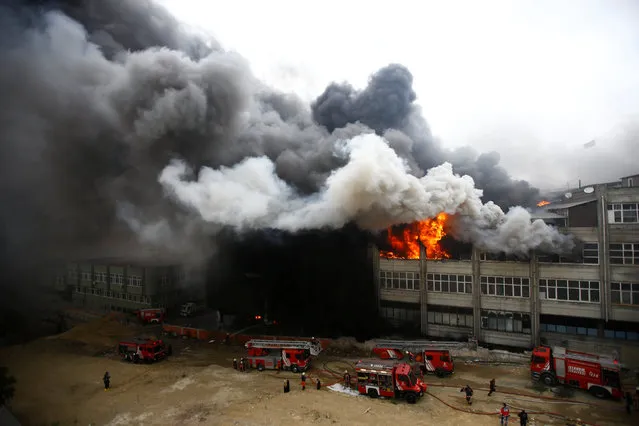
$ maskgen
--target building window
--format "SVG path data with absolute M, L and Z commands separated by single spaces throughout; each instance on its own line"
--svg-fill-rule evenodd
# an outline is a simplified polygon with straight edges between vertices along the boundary
M 504 253 L 493 253 L 481 252 L 479 255 L 481 261 L 498 261 L 502 262 L 506 261 L 521 262 L 528 262 L 528 259 L 518 257 L 514 255 L 507 255 Z
M 380 287 L 387 289 L 397 289 L 420 290 L 420 274 L 417 272 L 404 272 L 384 271 L 380 271 Z
M 94 275 L 95 278 L 94 281 L 100 283 L 106 283 L 107 281 L 107 276 L 106 272 L 95 272 Z
M 430 324 L 452 326 L 456 327 L 473 328 L 473 308 L 454 307 L 435 305 L 427 305 L 427 322 Z
M 639 223 L 639 203 L 624 203 L 622 204 L 608 204 L 608 223 Z
M 388 301 L 381 301 L 380 312 L 381 316 L 386 319 L 396 323 L 411 323 L 418 324 L 421 322 L 420 317 L 420 308 L 419 304 Z
M 111 284 L 118 284 L 122 285 L 124 283 L 124 279 L 123 274 L 119 274 L 111 273 L 110 276 L 110 280 Z
M 81 272 L 81 279 L 82 281 L 86 281 L 91 282 L 92 280 L 92 276 L 91 272 L 88 272 L 85 271 Z
M 142 282 L 142 278 L 140 276 L 130 275 L 126 277 L 128 278 L 127 279 L 128 285 L 133 286 L 141 286 Z
M 525 313 L 497 311 L 481 310 L 481 325 L 482 329 L 506 332 L 529 334 L 531 333 L 531 319 L 530 314 Z
M 481 276 L 481 294 L 484 295 L 510 297 L 519 297 L 528 298 L 530 293 L 529 278 L 525 277 L 513 277 L 491 276 Z
M 544 299 L 577 302 L 583 302 L 600 303 L 600 285 L 598 281 L 583 281 L 555 279 L 540 279 L 539 284 L 540 298 Z
M 586 336 L 597 337 L 598 320 L 587 318 L 550 315 L 540 315 L 540 332 L 546 332 Z
M 597 242 L 588 242 L 584 244 L 582 250 L 582 259 L 569 258 L 556 255 L 549 254 L 537 257 L 540 263 L 568 263 L 599 264 L 599 248 Z
M 428 291 L 439 292 L 462 293 L 472 293 L 472 275 L 440 274 L 427 274 L 427 287 Z
M 610 321 L 605 324 L 604 333 L 605 338 L 615 339 L 632 340 L 636 341 L 639 340 L 639 334 L 636 323 L 632 322 L 618 321 Z
M 78 275 L 76 271 L 71 269 L 67 271 L 68 273 L 68 277 L 71 282 L 77 281 Z
M 635 243 L 614 243 L 609 245 L 610 253 L 610 264 L 622 264 L 626 265 L 635 264 L 639 265 L 639 244 Z
M 624 305 L 632 305 L 639 306 L 639 283 L 617 282 L 611 282 L 611 301 L 613 304 Z

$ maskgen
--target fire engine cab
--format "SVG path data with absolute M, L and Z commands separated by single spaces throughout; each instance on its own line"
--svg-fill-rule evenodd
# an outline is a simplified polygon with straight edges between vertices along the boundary
M 134 339 L 120 341 L 118 347 L 118 351 L 124 361 L 127 361 L 137 363 L 142 361 L 148 363 L 158 361 L 166 357 L 168 353 L 165 343 L 161 340 L 138 338 L 132 338 Z
M 248 360 L 250 368 L 256 368 L 259 372 L 268 369 L 289 370 L 295 373 L 309 370 L 311 366 L 311 357 L 319 355 L 322 349 L 321 344 L 317 341 L 258 340 L 254 339 L 247 342 L 245 345 L 248 351 Z
M 623 396 L 620 377 L 620 365 L 613 357 L 574 351 L 561 347 L 550 347 L 542 346 L 534 349 L 531 358 L 531 375 L 533 380 L 542 382 L 548 386 L 553 386 L 558 383 L 586 390 L 598 398 L 613 398 L 617 399 Z
M 166 312 L 164 308 L 150 308 L 146 309 L 141 309 L 136 312 L 137 316 L 140 321 L 144 323 L 154 324 L 159 324 L 163 322 L 166 316 Z
M 436 374 L 439 378 L 454 373 L 454 361 L 449 349 L 462 345 L 458 342 L 406 341 L 384 340 L 378 340 L 373 352 L 382 359 L 404 360 L 407 359 L 419 363 L 420 370 L 424 373 Z
M 415 375 L 410 364 L 391 360 L 361 360 L 354 366 L 357 374 L 357 388 L 359 393 L 363 395 L 367 395 L 373 398 L 381 397 L 398 398 L 402 398 L 411 404 L 415 403 L 424 393 L 427 389 L 427 385 Z

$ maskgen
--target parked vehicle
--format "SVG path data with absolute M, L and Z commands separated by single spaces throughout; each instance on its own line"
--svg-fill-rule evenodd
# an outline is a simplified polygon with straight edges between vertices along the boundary
M 418 363 L 422 374 L 435 374 L 439 377 L 454 374 L 454 361 L 450 351 L 451 349 L 464 346 L 466 343 L 456 342 L 414 341 L 386 340 L 379 340 L 373 349 L 373 353 L 383 359 L 403 360 Z
M 414 404 L 424 393 L 427 389 L 427 385 L 419 378 L 415 374 L 410 364 L 391 360 L 376 360 L 359 360 L 355 367 L 357 375 L 357 389 L 360 394 L 369 396 L 373 398 L 384 397 L 404 399 L 409 403 Z
M 118 351 L 124 361 L 132 362 L 136 363 L 143 362 L 149 363 L 158 361 L 165 358 L 170 354 L 171 350 L 170 346 L 169 349 L 162 340 L 139 338 L 134 338 L 132 339 L 120 341 L 118 345 Z
M 549 387 L 557 384 L 561 384 L 586 390 L 598 398 L 611 398 L 618 399 L 623 396 L 620 374 L 621 367 L 617 360 L 609 356 L 574 351 L 561 347 L 553 347 L 541 346 L 534 349 L 531 358 L 531 375 L 533 380 L 542 382 Z
M 202 311 L 206 309 L 206 307 L 203 303 L 197 302 L 187 302 L 181 306 L 180 315 L 183 317 L 191 317 Z
M 136 312 L 137 317 L 141 322 L 151 324 L 159 324 L 163 322 L 166 317 L 166 310 L 163 308 L 149 308 L 147 309 L 141 309 Z
M 265 340 L 261 340 L 253 339 L 244 344 L 248 351 L 247 359 L 250 367 L 262 371 L 266 369 L 289 370 L 296 373 L 302 371 L 308 371 L 311 366 L 311 360 L 313 356 L 318 356 L 322 349 L 320 343 L 314 340 L 310 341 Z

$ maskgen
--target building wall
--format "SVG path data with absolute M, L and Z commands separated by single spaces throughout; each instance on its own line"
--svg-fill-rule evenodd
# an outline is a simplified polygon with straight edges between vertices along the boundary
M 184 278 L 181 268 L 177 266 L 133 265 L 128 264 L 124 261 L 98 260 L 92 261 L 69 263 L 63 267 L 64 277 L 57 276 L 55 282 L 70 289 L 74 303 L 78 306 L 94 310 L 103 310 L 130 311 L 152 307 L 169 307 L 181 303 L 178 283 Z
M 474 334 L 480 342 L 526 348 L 542 343 L 558 344 L 586 351 L 616 351 L 624 362 L 633 357 L 639 362 L 639 244 L 639 220 L 620 222 L 614 212 L 623 207 L 627 211 L 635 204 L 639 216 L 639 187 L 612 187 L 597 185 L 594 194 L 576 194 L 569 206 L 556 211 L 566 215 L 570 226 L 562 231 L 575 235 L 584 245 L 583 258 L 579 260 L 533 255 L 529 261 L 495 261 L 474 249 L 471 261 L 427 260 L 422 252 L 422 260 L 379 259 L 375 266 L 381 274 L 401 272 L 419 273 L 419 282 L 410 289 L 401 289 L 385 286 L 385 281 L 378 281 L 380 301 L 392 301 L 419 304 L 422 335 L 460 340 Z M 460 280 L 465 287 L 460 291 Z M 632 214 L 622 213 L 632 219 Z

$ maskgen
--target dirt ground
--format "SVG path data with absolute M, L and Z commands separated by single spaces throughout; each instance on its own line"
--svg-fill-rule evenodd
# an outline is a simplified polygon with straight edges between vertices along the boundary
M 323 386 L 319 392 L 309 382 L 304 392 L 299 385 L 299 376 L 286 372 L 237 372 L 231 368 L 232 359 L 242 355 L 242 347 L 228 347 L 215 343 L 171 340 L 175 354 L 168 360 L 151 365 L 123 363 L 115 354 L 115 344 L 119 338 L 129 335 L 158 335 L 159 329 L 123 325 L 114 321 L 100 320 L 77 327 L 64 334 L 0 350 L 0 365 L 6 365 L 17 380 L 16 396 L 10 407 L 25 426 L 108 425 L 275 425 L 292 424 L 383 425 L 393 424 L 484 425 L 498 425 L 499 420 L 496 414 L 502 402 L 508 402 L 514 415 L 520 410 L 552 412 L 598 425 L 627 425 L 639 423 L 639 414 L 627 415 L 621 402 L 596 400 L 586 393 L 577 391 L 567 396 L 572 402 L 561 401 L 550 392 L 532 386 L 526 366 L 479 366 L 458 360 L 454 377 L 442 379 L 426 376 L 430 392 L 413 406 L 402 401 L 378 400 L 331 390 L 327 387 L 336 381 L 334 373 L 342 372 L 357 360 L 319 355 L 309 375 L 311 379 L 319 377 Z M 578 423 L 547 415 L 531 414 L 531 425 L 562 425 Z M 466 382 L 475 389 L 474 403 L 469 408 L 459 390 Z M 104 392 L 101 379 L 107 369 L 112 376 L 112 390 Z M 486 388 L 491 377 L 497 378 L 498 393 L 488 398 Z M 287 395 L 282 392 L 283 381 L 288 378 L 293 388 Z

